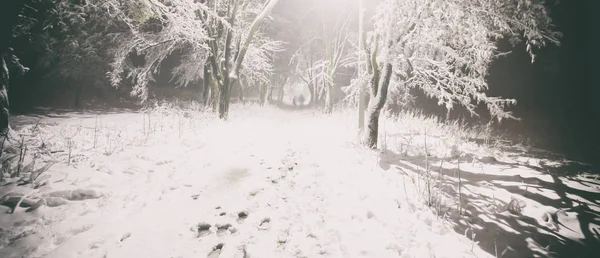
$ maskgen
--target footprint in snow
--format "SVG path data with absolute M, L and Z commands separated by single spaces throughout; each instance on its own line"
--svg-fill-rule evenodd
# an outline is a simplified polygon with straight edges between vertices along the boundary
M 220 255 L 225 244 L 221 243 L 212 248 L 214 249 L 207 255 L 207 258 L 218 258 Z
M 375 215 L 372 211 L 368 211 L 367 214 L 367 218 L 370 219 L 374 218 L 375 216 Z
M 131 236 L 131 233 L 129 232 L 127 232 L 121 237 L 120 242 L 123 242 Z
M 238 224 L 242 224 L 248 216 L 248 213 L 244 211 L 240 212 L 238 214 L 237 222 Z
M 230 224 L 222 224 L 220 225 L 216 225 L 217 229 L 217 236 L 220 237 L 225 236 L 228 232 L 230 233 L 234 233 L 230 231 L 232 228 L 235 233 L 237 231 L 231 227 L 233 226 Z
M 211 231 L 210 232 L 211 225 L 207 223 L 199 223 L 197 227 L 198 236 L 199 238 L 202 237 L 209 235 L 210 235 Z
M 258 194 L 263 190 L 261 187 L 260 189 L 256 189 L 250 192 L 248 196 L 248 198 L 249 200 L 256 196 Z
M 264 218 L 261 222 L 258 227 L 261 230 L 266 230 L 270 228 L 271 226 L 271 219 L 269 217 L 265 217 L 267 218 Z

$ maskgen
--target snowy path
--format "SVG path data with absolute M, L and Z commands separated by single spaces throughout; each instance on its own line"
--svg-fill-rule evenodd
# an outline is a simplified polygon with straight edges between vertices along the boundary
M 164 258 L 173 257 L 378 257 L 454 257 L 489 256 L 447 227 L 427 210 L 419 206 L 397 170 L 381 170 L 376 154 L 353 146 L 352 122 L 333 117 L 316 119 L 310 112 L 288 112 L 272 110 L 265 114 L 245 118 L 239 117 L 228 122 L 205 126 L 197 132 L 172 137 L 180 140 L 159 137 L 144 146 L 131 146 L 111 155 L 97 153 L 69 168 L 64 164 L 55 165 L 48 173 L 64 180 L 58 180 L 40 191 L 81 188 L 94 189 L 102 194 L 102 198 L 68 203 L 58 207 L 43 207 L 36 211 L 18 216 L 0 215 L 0 226 L 17 228 L 25 233 L 0 249 L 0 257 L 150 257 Z M 118 123 L 140 124 L 141 114 L 131 114 L 118 116 Z M 57 119 L 56 123 L 93 124 L 95 118 L 89 117 L 78 121 Z

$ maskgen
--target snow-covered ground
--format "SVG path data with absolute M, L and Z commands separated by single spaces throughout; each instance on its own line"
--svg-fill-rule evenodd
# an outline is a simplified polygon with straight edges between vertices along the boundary
M 35 169 L 49 162 L 58 162 L 36 179 L 37 189 L 12 183 L 0 187 L 0 197 L 30 195 L 25 199 L 44 199 L 46 204 L 30 212 L 18 207 L 12 215 L 8 207 L 0 206 L 0 257 L 161 257 L 246 257 L 514 257 L 553 256 L 545 249 L 563 251 L 586 246 L 598 231 L 599 180 L 581 173 L 571 179 L 538 172 L 537 167 L 551 170 L 554 164 L 544 159 L 525 158 L 505 152 L 485 152 L 495 157 L 493 161 L 474 155 L 459 163 L 456 156 L 475 145 L 441 137 L 439 130 L 427 136 L 417 134 L 410 144 L 403 144 L 405 130 L 389 119 L 382 127 L 387 150 L 380 152 L 364 149 L 357 144 L 356 123 L 351 113 L 325 115 L 309 110 L 294 111 L 247 106 L 233 106 L 230 121 L 222 122 L 196 111 L 175 112 L 158 109 L 151 113 L 69 114 L 55 117 L 43 116 L 39 121 L 28 116 L 14 117 L 13 121 L 27 140 L 30 155 L 36 159 Z M 555 230 L 543 223 L 542 214 L 555 207 L 568 207 L 565 199 L 587 203 L 589 213 L 573 210 L 557 213 L 562 224 Z M 425 159 L 406 150 L 420 150 L 417 143 L 429 141 L 424 150 L 432 155 Z M 583 225 L 582 214 L 589 214 L 590 225 Z M 459 208 L 464 215 L 459 218 L 456 207 L 459 200 L 464 204 Z M 536 247 L 535 241 L 551 246 Z

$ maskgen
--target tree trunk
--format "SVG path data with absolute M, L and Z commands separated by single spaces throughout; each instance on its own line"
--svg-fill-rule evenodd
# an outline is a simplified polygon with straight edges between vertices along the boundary
M 259 102 L 261 106 L 264 106 L 266 99 L 266 94 L 267 96 L 266 90 L 266 86 L 262 83 L 260 83 L 259 86 Z
M 278 92 L 278 96 L 277 100 L 279 103 L 283 103 L 284 91 L 285 84 L 281 84 L 283 85 L 280 85 Z
M 320 96 L 317 99 L 318 102 L 317 102 L 319 106 L 323 105 L 325 103 L 324 101 L 326 97 L 326 90 L 324 89 L 325 90 L 321 90 L 318 95 Z
M 211 102 L 212 109 L 213 111 L 217 111 L 219 106 L 219 83 L 215 79 L 211 80 L 212 84 L 210 98 L 211 96 L 210 104 Z
M 207 83 L 209 84 L 204 85 L 203 94 L 201 100 L 205 107 L 207 107 L 209 106 L 211 101 L 210 102 L 211 96 L 211 91 L 210 82 Z
M 210 101 L 210 97 L 211 79 L 210 69 L 209 65 L 205 65 L 204 68 L 203 78 L 202 85 L 202 89 L 201 100 L 205 106 L 208 106 Z
M 388 89 L 392 73 L 392 65 L 388 63 L 385 66 L 381 74 L 383 74 L 383 78 L 379 78 L 380 73 L 376 71 L 373 74 L 373 78 L 371 81 L 371 98 L 367 112 L 367 130 L 368 132 L 366 142 L 367 147 L 373 149 L 377 149 L 378 135 L 378 126 L 380 114 L 383 107 L 387 98 Z
M 228 77 L 229 76 L 226 76 L 223 84 L 219 85 L 219 105 L 218 103 L 219 111 L 219 118 L 225 120 L 228 118 L 228 113 L 230 104 L 230 100 L 231 82 Z
M 273 92 L 273 87 L 271 86 L 269 86 L 267 92 L 267 99 L 268 103 L 272 103 L 273 97 L 272 98 Z
M 325 113 L 328 114 L 332 113 L 333 109 L 333 85 L 327 85 L 326 91 L 325 102 Z
M 212 88 L 209 81 L 209 83 L 206 87 L 205 85 L 205 90 L 203 98 L 203 100 L 205 107 L 207 107 L 211 106 L 212 101 Z
M 310 99 L 307 105 L 312 107 L 315 102 L 315 96 L 316 94 L 314 92 L 314 88 L 312 84 L 313 83 L 309 83 L 307 86 L 309 90 L 309 93 Z
M 241 79 L 237 81 L 238 89 L 238 98 L 240 102 L 244 102 L 245 89 L 247 81 L 248 80 L 244 80 L 244 78 L 239 78 Z
M 10 129 L 9 124 L 9 101 L 8 96 L 7 89 L 9 85 L 9 73 L 8 68 L 3 55 L 0 52 L 0 63 L 1 67 L 0 76 L 0 133 L 4 136 L 8 135 Z
M 240 86 L 239 84 L 238 93 L 239 94 L 238 97 L 240 102 L 243 102 L 244 100 L 244 89 L 241 84 Z
M 368 147 L 372 149 L 376 149 L 377 148 L 378 136 L 378 124 L 381 111 L 379 108 L 379 110 L 375 108 L 370 106 L 367 110 L 367 133 L 368 131 L 366 143 Z
M 363 45 L 363 41 L 365 36 L 364 29 L 364 17 L 363 0 L 359 0 L 359 14 L 358 47 L 358 65 L 357 69 L 359 79 L 363 75 L 366 70 L 362 64 L 363 57 L 363 53 L 365 46 Z M 367 107 L 365 99 L 366 94 L 365 86 L 361 83 L 359 86 L 358 114 L 358 124 L 359 132 L 362 132 L 364 130 L 365 116 L 366 107 Z

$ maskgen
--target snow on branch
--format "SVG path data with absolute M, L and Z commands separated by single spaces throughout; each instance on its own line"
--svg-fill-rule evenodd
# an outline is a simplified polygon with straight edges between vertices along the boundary
M 114 59 L 111 65 L 113 70 L 108 74 L 114 87 L 119 86 L 124 78 L 133 82 L 132 95 L 139 97 L 143 100 L 147 100 L 148 94 L 147 87 L 149 82 L 153 82 L 153 75 L 157 73 L 162 61 L 178 49 L 184 53 L 184 61 L 205 59 L 207 52 L 206 41 L 209 39 L 205 31 L 203 23 L 197 19 L 197 10 L 203 8 L 205 4 L 192 0 L 174 0 L 167 2 L 155 0 L 136 0 L 125 2 L 114 0 L 107 0 L 104 7 L 130 29 L 126 32 L 119 33 L 117 38 L 119 47 L 113 51 Z M 174 72 L 184 75 L 180 83 L 184 84 L 196 77 L 197 72 L 200 68 L 187 71 L 178 70 Z M 131 57 L 138 57 L 138 61 L 134 62 Z
M 273 59 L 273 55 L 284 50 L 282 41 L 278 41 L 272 40 L 260 34 L 256 34 L 248 49 L 246 56 L 242 65 L 241 74 L 245 75 L 247 79 L 255 84 L 268 83 L 274 70 Z
M 515 118 L 510 112 L 506 111 L 507 107 L 516 104 L 515 100 L 486 96 L 488 88 L 486 79 L 490 65 L 501 54 L 496 47 L 498 39 L 505 37 L 514 41 L 523 37 L 527 42 L 527 50 L 534 61 L 535 56 L 532 47 L 540 47 L 548 43 L 558 44 L 559 33 L 554 31 L 544 0 L 481 0 L 477 1 L 465 0 L 388 0 L 385 5 L 381 5 L 378 11 L 375 31 L 375 35 L 384 35 L 390 23 L 393 41 L 391 45 L 385 45 L 389 42 L 376 41 L 380 48 L 385 50 L 377 57 L 379 63 L 388 61 L 393 64 L 396 83 L 392 87 L 418 88 L 424 91 L 427 96 L 439 99 L 438 103 L 450 110 L 457 104 L 466 107 L 473 115 L 477 115 L 475 111 L 478 104 L 483 103 L 494 117 L 500 120 L 504 118 Z M 391 89 L 390 94 L 407 92 L 405 90 L 397 90 Z

